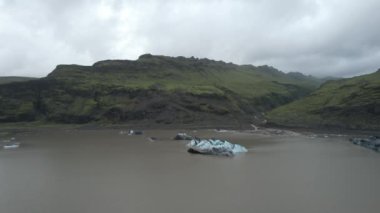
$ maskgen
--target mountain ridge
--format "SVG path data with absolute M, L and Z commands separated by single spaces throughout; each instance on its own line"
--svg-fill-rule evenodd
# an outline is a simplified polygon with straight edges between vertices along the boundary
M 333 80 L 328 81 L 322 84 L 319 89 L 307 96 L 301 99 L 277 108 L 268 113 L 269 122 L 274 124 L 286 126 L 299 127 L 322 128 L 367 129 L 380 129 L 380 70 L 373 73 L 345 79 Z
M 31 81 L 0 85 L 0 122 L 34 121 L 39 120 L 62 123 L 111 122 L 136 122 L 145 121 L 168 124 L 179 123 L 225 123 L 229 122 L 242 123 L 258 122 L 263 120 L 262 113 L 281 105 L 292 101 L 308 94 L 317 88 L 321 83 L 319 79 L 305 76 L 303 81 L 269 66 L 238 65 L 215 60 L 179 57 L 157 56 L 146 54 L 141 56 L 136 60 L 107 60 L 96 62 L 92 66 L 72 65 L 58 65 L 47 77 Z
M 32 77 L 16 76 L 0 76 L 0 84 L 4 84 L 16 82 L 20 82 L 32 80 L 36 80 L 37 78 Z

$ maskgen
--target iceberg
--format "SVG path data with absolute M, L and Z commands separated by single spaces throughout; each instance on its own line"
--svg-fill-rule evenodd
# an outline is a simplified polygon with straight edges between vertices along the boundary
M 233 144 L 229 142 L 224 140 L 214 139 L 193 139 L 187 144 L 188 150 L 188 152 L 193 153 L 205 154 L 214 155 L 233 156 L 239 153 L 243 153 L 248 151 L 246 148 L 238 144 Z

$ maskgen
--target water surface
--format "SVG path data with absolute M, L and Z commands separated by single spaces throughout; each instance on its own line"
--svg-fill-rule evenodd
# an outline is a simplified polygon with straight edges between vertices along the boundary
M 119 134 L 119 130 L 55 130 L 51 131 L 37 131 L 16 136 L 24 146 L 16 150 L 0 150 L 0 213 L 61 213 L 148 212 L 162 213 L 175 212 L 251 212 L 265 213 L 272 212 L 293 213 L 297 212 L 350 213 L 378 213 L 380 194 L 380 154 L 351 144 L 341 137 L 327 138 L 312 138 L 304 136 L 269 136 L 246 133 L 226 132 L 222 133 L 206 130 L 187 133 L 203 137 L 217 137 L 241 144 L 250 149 L 248 153 L 233 158 L 197 155 L 187 153 L 184 142 L 171 140 L 177 131 L 171 130 L 149 130 L 142 136 L 129 136 Z M 152 142 L 146 138 L 150 136 L 158 137 L 158 141 Z

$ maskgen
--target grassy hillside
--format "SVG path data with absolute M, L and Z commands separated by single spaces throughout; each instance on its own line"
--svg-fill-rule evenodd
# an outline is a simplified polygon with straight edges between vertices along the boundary
M 25 77 L 9 76 L 5 76 L 7 77 L 0 77 L 0 84 L 3 84 L 15 82 L 21 82 L 30 80 L 34 80 L 37 78 Z
M 322 85 L 321 88 L 304 98 L 286 105 L 280 107 L 272 111 L 268 114 L 269 122 L 280 125 L 302 127 L 335 127 L 357 129 L 380 129 L 380 70 L 374 73 L 348 79 L 329 81 Z
M 257 67 L 249 65 L 240 66 L 235 64 L 203 59 L 176 57 L 154 56 L 148 54 L 140 56 L 137 61 L 121 60 L 110 60 L 97 62 L 92 66 L 68 65 L 58 65 L 55 70 L 45 78 L 32 81 L 0 85 L 0 122 L 45 120 L 56 122 L 72 123 L 101 122 L 132 122 L 143 121 L 168 124 L 175 123 L 238 123 L 261 119 L 261 113 L 304 96 L 317 88 L 321 82 L 318 79 L 300 74 L 286 74 L 268 66 Z

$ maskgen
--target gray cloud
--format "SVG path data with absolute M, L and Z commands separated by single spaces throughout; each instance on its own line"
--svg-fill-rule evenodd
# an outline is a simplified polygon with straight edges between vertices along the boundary
M 243 64 L 252 64 L 257 65 L 268 64 L 285 71 L 298 71 L 319 76 L 350 76 L 371 72 L 380 67 L 380 29 L 378 21 L 380 17 L 380 2 L 376 0 L 286 0 L 214 0 L 206 1 L 198 0 L 186 1 L 164 0 L 127 1 L 115 0 L 32 0 L 28 1 L 16 0 L 0 0 L 0 75 L 46 76 L 57 64 L 91 64 L 97 60 L 123 58 L 134 59 L 144 53 L 178 56 L 188 56 L 205 57 Z

